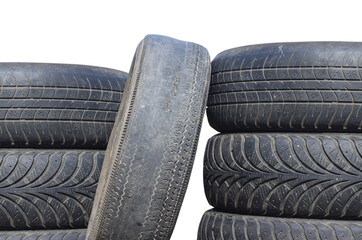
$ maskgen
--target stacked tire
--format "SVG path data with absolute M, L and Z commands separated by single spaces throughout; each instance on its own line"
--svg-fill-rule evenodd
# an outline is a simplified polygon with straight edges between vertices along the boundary
M 212 73 L 207 112 L 209 122 L 212 127 L 222 133 L 211 138 L 208 142 L 205 154 L 204 171 L 205 192 L 209 202 L 215 209 L 205 213 L 200 224 L 198 239 L 362 239 L 362 74 L 362 43 L 321 42 L 319 43 L 291 43 L 267 44 L 237 48 L 225 51 L 216 56 L 212 63 Z
M 75 65 L 47 64 L 12 63 L 0 63 L 0 239 L 84 239 L 86 230 L 103 161 L 104 153 L 122 97 L 127 75 L 123 72 L 104 68 Z

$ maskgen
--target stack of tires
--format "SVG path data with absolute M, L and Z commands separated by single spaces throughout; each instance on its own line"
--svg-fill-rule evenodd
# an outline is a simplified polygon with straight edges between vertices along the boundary
M 119 71 L 95 67 L 72 65 L 48 64 L 8 63 L 0 63 L 0 239 L 7 239 L 9 235 L 19 239 L 28 236 L 32 239 L 29 230 L 44 230 L 51 237 L 52 229 L 79 229 L 87 227 L 94 197 L 103 161 L 104 153 L 122 97 L 127 74 Z M 73 231 L 79 235 L 79 230 Z
M 288 43 L 259 45 L 232 49 L 221 53 L 212 61 L 212 74 L 207 113 L 210 126 L 222 133 L 211 138 L 208 142 L 205 154 L 204 173 L 204 182 L 206 195 L 209 202 L 215 209 L 205 213 L 200 224 L 198 239 L 362 239 L 362 67 L 362 43 L 324 42 L 322 43 Z

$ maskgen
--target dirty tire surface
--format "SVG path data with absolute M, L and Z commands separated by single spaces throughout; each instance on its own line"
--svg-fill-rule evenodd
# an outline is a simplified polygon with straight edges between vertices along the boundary
M 280 43 L 259 45 L 236 48 L 225 51 L 216 56 L 212 63 L 212 74 L 207 113 L 210 125 L 219 132 L 272 131 L 309 131 L 322 132 L 329 131 L 362 132 L 362 43 L 332 42 L 316 42 L 312 43 Z
M 224 239 L 233 240 L 245 239 L 254 240 L 268 240 L 272 239 L 279 240 L 306 240 L 317 239 L 340 240 L 358 240 L 362 239 L 362 221 L 356 221 L 327 220 L 307 219 L 280 218 L 276 217 L 263 217 L 233 214 L 225 213 L 211 210 L 206 212 L 203 216 L 199 228 L 197 240 L 220 240 Z
M 166 37 L 154 35 L 148 35 L 140 44 L 137 49 L 125 90 L 125 94 L 116 121 L 106 153 L 104 166 L 101 175 L 101 180 L 98 187 L 87 235 L 88 239 L 170 239 L 186 189 L 195 155 L 202 118 L 205 109 L 209 84 L 210 62 L 207 50 L 199 45 Z
M 211 205 L 222 211 L 252 215 L 261 215 L 291 217 L 339 219 L 345 219 L 362 220 L 362 136 L 358 134 L 295 134 L 267 133 L 265 134 L 223 134 L 212 137 L 208 142 L 205 155 L 204 172 L 204 182 L 207 199 Z
M 123 72 L 110 69 L 96 67 L 76 65 L 52 64 L 20 63 L 0 63 L 0 147 L 20 147 L 83 148 L 94 148 L 105 149 L 107 144 L 122 97 L 127 74 Z
M 9 149 L 0 149 L 0 230 L 41 229 L 76 228 L 86 228 L 89 221 L 91 211 L 94 197 L 104 157 L 104 151 L 84 150 L 59 150 Z
M 0 231 L 0 240 L 85 240 L 86 233 L 86 229 L 69 229 L 65 230 L 49 230 L 17 231 Z

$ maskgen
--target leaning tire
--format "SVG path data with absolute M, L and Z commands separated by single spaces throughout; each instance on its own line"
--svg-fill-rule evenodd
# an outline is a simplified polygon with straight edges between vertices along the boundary
M 210 62 L 207 50 L 199 45 L 156 35 L 149 35 L 142 41 L 137 49 L 125 90 L 125 94 L 122 103 L 107 150 L 90 222 L 87 234 L 87 239 L 157 239 L 161 240 L 170 238 L 183 200 L 190 175 L 195 154 L 209 87 L 209 76 Z
M 291 218 L 263 217 L 232 214 L 215 211 L 208 211 L 203 215 L 198 232 L 198 240 L 223 240 L 221 239 L 236 240 L 242 239 L 257 240 L 261 239 L 266 240 L 272 239 L 279 240 L 289 239 L 294 240 L 324 239 L 333 240 L 357 240 L 362 239 L 362 221 L 321 220 L 313 219 L 295 219 Z
M 210 125 L 220 132 L 271 131 L 311 131 L 318 132 L 329 131 L 362 132 L 362 72 L 360 68 L 362 64 L 362 43 L 326 42 L 324 43 L 284 43 L 260 45 L 237 48 L 225 51 L 216 56 L 212 63 L 212 75 L 207 113 Z
M 73 65 L 16 63 L 0 63 L 0 147 L 23 147 L 80 148 L 101 148 L 105 149 L 113 126 L 114 120 L 120 104 L 127 75 L 126 73 L 114 70 L 96 67 Z
M 65 230 L 49 230 L 17 231 L 0 231 L 0 240 L 54 240 L 85 240 L 86 233 L 86 229 L 78 229 L 70 230 L 72 229 L 69 229 Z
M 41 229 L 74 228 L 87 228 L 97 184 L 102 166 L 104 155 L 104 151 L 82 150 L 44 150 L 22 149 L 0 149 L 0 230 Z
M 224 211 L 244 214 L 292 217 L 340 219 L 362 219 L 361 201 L 362 197 L 362 137 L 358 134 L 292 134 L 270 133 L 268 134 L 223 134 L 212 137 L 208 142 L 205 155 L 204 180 L 206 195 L 210 204 L 216 208 Z

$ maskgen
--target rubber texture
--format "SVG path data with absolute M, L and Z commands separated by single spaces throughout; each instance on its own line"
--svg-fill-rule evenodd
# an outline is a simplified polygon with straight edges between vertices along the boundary
M 53 229 L 64 228 L 86 228 L 89 220 L 97 184 L 101 170 L 104 157 L 104 151 L 84 150 L 59 150 L 9 149 L 0 149 L 0 229 L 15 230 Z
M 86 229 L 73 229 L 69 230 L 51 230 L 19 231 L 0 231 L 0 240 L 85 240 L 86 233 Z
M 54 64 L 22 63 L 0 63 L 0 147 L 81 148 L 94 148 L 105 149 L 107 144 L 122 97 L 127 74 L 123 72 L 110 69 L 89 66 Z
M 187 186 L 195 154 L 203 116 L 206 105 L 210 74 L 210 62 L 207 50 L 199 45 L 162 36 L 154 35 L 148 35 L 140 44 L 137 49 L 125 90 L 125 94 L 115 124 L 105 156 L 105 161 L 97 191 L 87 235 L 87 239 L 148 239 L 170 239 Z
M 212 63 L 212 74 L 207 113 L 210 125 L 219 132 L 276 131 L 297 131 L 322 132 L 331 131 L 354 132 L 362 133 L 362 68 L 362 43 L 340 42 L 306 42 L 304 43 L 277 43 L 242 47 L 228 50 L 217 55 Z
M 362 219 L 362 136 L 358 134 L 296 134 L 267 133 L 263 134 L 223 134 L 212 137 L 208 142 L 205 155 L 204 174 L 204 182 L 207 199 L 211 205 L 222 211 L 252 215 L 266 215 L 271 216 L 338 219 Z
M 243 215 L 231 214 L 214 211 L 207 211 L 203 216 L 199 228 L 197 240 L 222 240 L 226 239 L 231 240 L 243 239 L 254 240 L 312 240 L 316 239 L 339 240 L 362 240 L 362 221 L 351 221 L 329 220 L 282 218 L 274 217 L 263 217 Z

